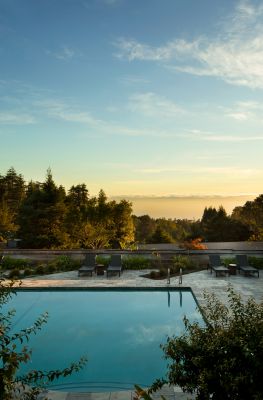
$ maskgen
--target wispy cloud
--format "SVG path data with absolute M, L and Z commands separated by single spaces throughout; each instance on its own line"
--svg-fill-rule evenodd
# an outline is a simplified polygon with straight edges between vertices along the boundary
M 36 122 L 35 117 L 31 116 L 33 115 L 10 112 L 1 112 L 0 115 L 0 124 L 5 124 L 22 125 L 33 124 Z
M 263 108 L 263 104 L 258 102 L 252 101 L 239 101 L 230 108 L 225 110 L 227 116 L 241 122 L 249 120 L 257 120 L 257 122 L 263 122 L 262 114 Z
M 144 168 L 136 169 L 136 172 L 146 174 L 154 174 L 175 173 L 192 174 L 196 175 L 203 174 L 222 175 L 241 176 L 252 176 L 256 174 L 262 174 L 262 170 L 251 168 L 242 168 L 234 166 L 227 166 L 221 167 L 215 166 L 211 167 L 189 166 L 182 165 L 180 166 L 163 166 L 159 168 Z
M 164 117 L 174 117 L 180 114 L 184 113 L 184 110 L 179 106 L 173 102 L 163 97 L 151 92 L 146 93 L 138 93 L 131 96 L 128 107 L 131 111 L 135 112 L 139 112 L 143 115 L 153 117 L 153 116 Z
M 76 55 L 75 50 L 67 46 L 61 46 L 63 47 L 59 50 L 54 52 L 49 50 L 46 51 L 47 54 L 52 56 L 59 60 L 66 61 L 67 61 L 71 59 Z
M 230 135 L 223 134 L 204 132 L 200 131 L 194 133 L 189 131 L 183 134 L 184 139 L 188 139 L 200 141 L 222 142 L 242 142 L 259 141 L 263 141 L 263 134 L 261 135 L 238 135 L 228 134 Z
M 249 0 L 239 2 L 233 15 L 229 16 L 220 33 L 214 38 L 203 36 L 190 41 L 175 38 L 162 46 L 156 47 L 130 39 L 122 38 L 117 41 L 116 45 L 119 50 L 116 56 L 130 61 L 139 60 L 164 62 L 166 66 L 172 70 L 179 71 L 190 74 L 202 76 L 211 76 L 218 77 L 231 84 L 253 88 L 263 88 L 263 28 L 262 24 L 263 10 L 263 4 L 258 5 L 252 4 Z
M 50 117 L 70 122 L 83 124 L 94 125 L 99 126 L 104 122 L 92 116 L 90 112 L 81 110 L 64 101 L 53 99 L 45 99 L 41 100 L 35 102 L 35 105 L 40 109 L 49 115 Z

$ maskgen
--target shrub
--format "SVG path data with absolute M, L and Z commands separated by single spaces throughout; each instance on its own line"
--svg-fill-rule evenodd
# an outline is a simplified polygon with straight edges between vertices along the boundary
M 123 269 L 138 270 L 146 269 L 150 268 L 151 264 L 151 260 L 148 258 L 141 256 L 127 256 L 123 257 Z
M 30 261 L 25 259 L 20 259 L 12 258 L 8 256 L 5 256 L 2 262 L 2 269 L 10 270 L 13 269 L 23 269 L 30 266 Z
M 20 276 L 20 270 L 17 268 L 15 268 L 11 270 L 9 274 L 9 279 L 18 279 Z
M 251 257 L 248 257 L 249 263 L 250 265 L 259 269 L 263 269 L 263 259 L 262 257 L 258 258 L 260 257 L 249 256 Z
M 25 268 L 24 272 L 24 276 L 28 276 L 33 275 L 34 271 L 34 270 L 29 268 Z
M 72 258 L 68 256 L 64 255 L 60 256 L 59 256 L 53 260 L 48 263 L 47 271 L 51 271 L 47 273 L 51 273 L 59 271 L 69 271 L 77 269 L 80 267 L 80 261 L 72 260 Z
M 248 259 L 248 261 L 250 265 L 259 269 L 263 269 L 263 258 L 261 257 L 249 256 Z M 236 261 L 235 257 L 226 257 L 228 258 L 224 258 L 223 261 L 227 266 L 231 263 L 236 263 Z
M 96 263 L 98 264 L 102 264 L 107 268 L 110 262 L 111 257 L 109 256 L 97 255 L 96 259 Z
M 42 275 L 46 273 L 46 267 L 42 264 L 38 265 L 35 269 L 35 273 L 38 275 Z
M 66 271 L 70 269 L 72 265 L 72 261 L 71 258 L 65 255 L 60 255 L 62 256 L 58 256 L 55 260 L 54 259 L 52 263 L 56 268 L 56 269 L 61 271 L 66 270 Z
M 183 272 L 186 271 L 192 270 L 196 268 L 196 265 L 192 258 L 188 256 L 180 255 L 176 255 L 178 256 L 174 256 L 172 260 L 173 264 L 172 269 L 175 273 L 179 272 L 180 268 L 182 268 Z
M 56 266 L 56 265 L 50 263 L 50 264 L 47 265 L 45 269 L 45 271 L 47 274 L 51 274 L 56 272 L 57 271 Z

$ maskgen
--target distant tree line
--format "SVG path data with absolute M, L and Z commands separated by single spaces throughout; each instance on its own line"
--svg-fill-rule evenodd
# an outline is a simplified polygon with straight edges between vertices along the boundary
M 234 208 L 231 216 L 228 216 L 225 210 L 222 206 L 217 209 L 213 207 L 205 207 L 201 220 L 152 218 L 148 215 L 138 216 L 132 215 L 132 203 L 124 199 L 119 201 L 109 200 L 102 189 L 96 198 L 90 195 L 85 183 L 72 186 L 67 193 L 64 187 L 55 183 L 49 168 L 44 182 L 32 182 L 26 183 L 22 175 L 17 173 L 14 168 L 10 168 L 5 175 L 0 175 L 0 242 L 11 238 L 18 237 L 22 239 L 21 246 L 27 248 L 56 248 L 60 249 L 75 248 L 124 248 L 135 243 L 175 243 L 200 238 L 204 241 L 226 241 L 263 240 L 263 195 L 258 196 L 254 201 L 247 201 L 244 206 Z
M 247 201 L 244 206 L 235 207 L 230 217 L 222 206 L 217 209 L 213 207 L 205 207 L 201 220 L 194 221 L 186 219 L 170 219 L 160 218 L 156 219 L 152 218 L 148 215 L 139 216 L 139 217 L 134 216 L 135 234 L 135 241 L 142 243 L 169 243 L 190 241 L 200 237 L 203 241 L 214 242 L 243 241 L 248 240 L 259 241 L 263 240 L 263 195 L 259 195 L 254 201 Z

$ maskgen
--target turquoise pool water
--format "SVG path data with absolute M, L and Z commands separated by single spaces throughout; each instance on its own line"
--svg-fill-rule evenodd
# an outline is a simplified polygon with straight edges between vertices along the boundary
M 147 386 L 151 384 L 155 378 L 159 378 L 165 375 L 167 362 L 163 358 L 163 354 L 159 344 L 165 343 L 167 335 L 180 334 L 183 330 L 182 316 L 187 315 L 190 320 L 202 320 L 201 316 L 191 291 L 168 290 L 111 290 L 53 291 L 19 291 L 8 304 L 8 308 L 15 308 L 17 312 L 14 320 L 14 331 L 30 326 L 41 313 L 48 311 L 49 315 L 48 322 L 37 335 L 31 337 L 29 344 L 33 351 L 31 362 L 25 365 L 21 373 L 33 369 L 47 370 L 67 367 L 70 362 L 78 360 L 82 356 L 89 358 L 86 367 L 78 373 L 55 382 L 50 388 L 67 391 L 108 391 L 123 390 L 133 388 L 134 383 Z

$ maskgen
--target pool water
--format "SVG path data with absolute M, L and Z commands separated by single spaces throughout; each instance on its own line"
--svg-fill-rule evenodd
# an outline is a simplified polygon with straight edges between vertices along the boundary
M 19 372 L 24 373 L 32 369 L 50 370 L 66 368 L 72 361 L 76 361 L 82 356 L 88 357 L 88 361 L 83 370 L 66 378 L 62 378 L 51 385 L 49 388 L 67 391 L 110 391 L 131 389 L 135 383 L 148 387 L 155 379 L 165 376 L 167 361 L 163 359 L 163 353 L 159 345 L 166 342 L 167 335 L 177 335 L 183 332 L 183 316 L 185 315 L 192 321 L 202 319 L 191 291 L 173 290 L 108 290 L 54 291 L 19 291 L 8 304 L 8 309 L 15 308 L 17 313 L 13 320 L 14 324 L 13 330 L 17 331 L 30 326 L 41 313 L 48 311 L 49 315 L 48 321 L 36 335 L 32 335 L 29 342 L 29 346 L 32 350 L 32 360 Z

